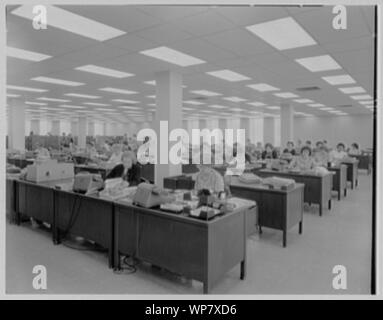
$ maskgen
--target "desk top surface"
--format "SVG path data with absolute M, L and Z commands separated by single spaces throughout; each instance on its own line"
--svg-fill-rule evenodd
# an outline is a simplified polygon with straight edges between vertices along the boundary
M 307 173 L 295 172 L 287 172 L 275 171 L 267 169 L 263 169 L 258 172 L 262 173 L 266 173 L 272 175 L 270 174 L 289 176 L 301 177 L 310 178 L 323 179 L 324 177 L 332 175 L 330 172 L 323 175 L 319 175 Z
M 280 193 L 287 194 L 294 191 L 298 189 L 304 188 L 304 184 L 302 183 L 295 183 L 295 187 L 289 190 L 275 189 L 270 189 L 267 185 L 257 184 L 253 183 L 253 184 L 241 182 L 238 178 L 233 176 L 231 180 L 230 186 L 244 188 L 259 191 L 264 191 L 274 193 Z

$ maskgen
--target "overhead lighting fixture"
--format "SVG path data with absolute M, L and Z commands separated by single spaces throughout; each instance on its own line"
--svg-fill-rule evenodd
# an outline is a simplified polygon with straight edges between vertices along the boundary
M 20 97 L 20 95 L 16 94 L 8 94 L 7 92 L 6 96 L 12 98 L 16 97 Z
M 205 73 L 207 74 L 221 79 L 232 82 L 236 82 L 248 80 L 251 80 L 251 78 L 230 70 L 224 69 L 225 70 L 220 70 L 208 72 Z
M 318 43 L 291 17 L 288 17 L 284 18 L 261 23 L 246 27 L 246 29 L 253 33 L 275 48 L 279 50 L 283 50 L 315 45 Z
M 315 102 L 309 99 L 295 99 L 294 101 L 298 103 L 312 103 Z
M 55 6 L 43 5 L 46 9 L 47 21 L 47 25 L 57 28 L 99 41 L 103 41 L 117 37 L 127 33 L 126 32 L 109 26 L 63 9 Z M 13 14 L 30 20 L 34 20 L 36 15 L 32 5 L 23 5 L 10 12 Z
M 88 95 L 84 94 L 72 93 L 68 93 L 64 95 L 68 96 L 82 98 L 93 99 L 97 99 L 101 98 L 100 96 Z
M 218 96 L 222 95 L 222 94 L 206 90 L 193 90 L 195 91 L 190 91 L 193 93 L 199 95 L 208 96 L 212 97 L 213 96 Z
M 96 103 L 88 102 L 83 103 L 84 105 L 95 106 L 110 106 L 110 104 Z
M 265 103 L 259 102 L 248 102 L 247 104 L 257 107 L 265 106 Z
M 139 103 L 139 101 L 130 100 L 120 99 L 112 99 L 112 101 L 124 103 L 135 104 Z
M 278 110 L 281 108 L 278 106 L 269 106 L 265 108 L 268 108 L 266 109 L 274 110 Z
M 240 108 L 230 108 L 230 111 L 237 112 L 239 112 L 246 111 Z
M 343 68 L 329 55 L 320 55 L 322 56 L 317 56 L 298 59 L 295 59 L 295 61 L 307 69 L 312 72 L 317 72 L 333 70 L 337 70 Z
M 223 109 L 228 108 L 226 106 L 218 105 L 209 105 L 210 108 L 219 109 Z
M 369 100 L 367 101 L 357 101 L 361 104 L 364 105 L 373 104 L 374 103 L 373 100 Z
M 355 80 L 349 75 L 339 75 L 335 76 L 330 76 L 322 77 L 322 79 L 332 85 L 337 85 L 350 84 L 355 83 Z
M 49 90 L 36 88 L 26 87 L 10 85 L 7 85 L 7 89 L 17 90 L 21 91 L 36 92 L 46 92 Z
M 237 97 L 226 97 L 222 98 L 222 99 L 233 102 L 240 102 L 247 101 L 247 99 L 245 99 Z
M 183 103 L 194 105 L 204 105 L 205 103 L 197 101 L 191 100 L 186 100 L 188 101 L 183 101 Z
M 334 109 L 330 107 L 326 107 L 324 108 L 320 108 L 320 110 L 325 111 L 334 110 Z
M 94 65 L 86 65 L 75 68 L 75 69 L 81 71 L 97 74 L 111 77 L 116 78 L 125 78 L 129 77 L 134 76 L 134 74 L 120 71 L 108 68 L 98 66 Z
M 39 62 L 52 57 L 49 55 L 38 53 L 22 49 L 11 47 L 7 47 L 6 52 L 8 57 L 16 58 L 30 61 Z
M 340 91 L 346 94 L 350 94 L 365 93 L 365 92 L 364 88 L 360 87 L 348 87 L 346 88 L 339 88 Z
M 31 79 L 31 80 L 36 81 L 38 81 L 46 83 L 62 85 L 71 86 L 79 86 L 84 85 L 84 83 L 78 82 L 70 81 L 54 78 L 39 76 L 41 77 L 36 77 Z
M 137 110 L 141 110 L 141 108 L 140 107 L 128 106 L 120 106 L 118 107 L 124 109 Z
M 154 80 L 150 80 L 152 81 L 144 81 L 145 85 L 146 84 L 155 86 L 156 85 L 156 81 Z
M 147 95 L 146 97 L 151 99 L 155 99 L 157 97 L 154 95 Z
M 324 107 L 325 105 L 319 103 L 315 103 L 313 104 L 308 104 L 308 106 L 313 107 Z
M 141 54 L 155 58 L 174 64 L 184 67 L 206 63 L 202 60 L 176 50 L 163 46 L 162 47 L 152 48 L 154 49 L 145 50 L 140 52 Z
M 51 98 L 43 97 L 39 97 L 41 98 L 37 98 L 37 100 L 49 101 L 54 102 L 70 102 L 70 100 L 61 99 Z
M 47 103 L 43 103 L 35 102 L 25 101 L 25 104 L 32 105 L 37 105 L 42 106 L 47 105 Z
M 352 99 L 357 100 L 364 100 L 371 99 L 373 98 L 369 95 L 353 95 L 355 96 L 350 96 Z
M 272 86 L 265 83 L 258 83 L 260 84 L 256 84 L 246 85 L 249 87 L 253 89 L 261 92 L 276 91 L 280 90 L 281 89 Z
M 116 88 L 108 87 L 104 87 L 106 88 L 100 88 L 99 90 L 108 92 L 124 94 L 135 94 L 138 92 L 134 91 L 128 90 Z
M 59 106 L 64 108 L 79 109 L 84 109 L 86 108 L 82 106 L 72 105 L 61 105 Z
M 295 98 L 299 97 L 298 95 L 288 92 L 283 92 L 279 93 L 274 93 L 275 96 L 282 98 Z

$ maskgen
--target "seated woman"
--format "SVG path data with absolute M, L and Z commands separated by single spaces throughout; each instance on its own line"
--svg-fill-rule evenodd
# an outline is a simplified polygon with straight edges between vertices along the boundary
M 360 152 L 359 145 L 355 142 L 351 144 L 351 146 L 348 151 L 348 155 L 351 156 L 361 155 L 361 150 Z
M 316 166 L 321 167 L 327 167 L 328 165 L 329 159 L 329 155 L 326 149 L 322 143 L 322 146 L 314 150 L 314 162 Z
M 222 176 L 222 175 L 208 165 L 202 164 L 200 164 L 196 166 L 199 170 L 199 172 L 196 177 L 195 184 L 195 190 L 198 191 L 205 189 L 209 190 L 212 193 L 217 193 L 225 191 L 224 180 Z
M 301 150 L 301 154 L 293 159 L 290 164 L 289 167 L 290 170 L 298 170 L 301 172 L 305 172 L 313 170 L 315 166 L 314 160 L 311 155 L 312 153 L 311 149 L 307 146 L 303 146 Z
M 126 151 L 128 152 L 123 153 L 121 157 L 122 163 L 116 165 L 109 173 L 106 177 L 106 179 L 121 178 L 129 183 L 130 186 L 134 186 L 139 184 L 141 182 L 140 171 L 139 167 L 137 163 L 136 157 L 134 153 L 130 151 Z
M 340 162 L 348 157 L 348 155 L 345 151 L 345 145 L 342 143 L 338 143 L 336 149 L 337 150 L 332 150 L 329 155 L 329 158 L 330 162 L 335 163 L 340 163 Z
M 296 154 L 296 151 L 294 147 L 294 142 L 292 141 L 288 141 L 285 149 L 283 150 L 283 154 L 287 154 L 288 153 L 292 155 L 293 156 L 297 155 Z
M 112 147 L 112 153 L 107 163 L 110 166 L 114 166 L 121 163 L 122 161 L 122 149 L 120 145 L 118 144 L 114 144 Z
M 265 145 L 265 149 L 262 153 L 261 157 L 263 160 L 266 159 L 277 159 L 278 155 L 276 151 L 275 149 L 274 151 L 273 145 L 270 143 L 266 143 Z
M 51 157 L 49 152 L 48 149 L 39 144 L 37 144 L 37 146 L 35 150 L 36 158 L 37 159 L 43 160 L 46 159 L 50 159 Z

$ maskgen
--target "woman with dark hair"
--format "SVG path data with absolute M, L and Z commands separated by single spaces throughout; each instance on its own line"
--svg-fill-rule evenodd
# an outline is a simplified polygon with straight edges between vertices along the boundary
M 312 152 L 310 147 L 306 146 L 303 146 L 301 150 L 301 154 L 293 159 L 289 165 L 289 169 L 294 170 L 298 170 L 302 172 L 306 172 L 311 170 L 314 169 L 315 165 L 314 160 L 312 157 Z
M 276 151 L 271 143 L 266 143 L 265 145 L 265 149 L 262 153 L 261 157 L 263 160 L 266 159 L 277 159 L 278 157 L 278 155 Z
M 136 157 L 134 153 L 130 151 L 122 153 L 121 159 L 122 163 L 116 165 L 107 176 L 106 179 L 121 178 L 129 183 L 130 186 L 134 186 L 139 184 L 141 182 L 140 171 L 139 167 L 137 163 Z
M 294 142 L 292 141 L 288 141 L 286 147 L 283 151 L 284 154 L 288 153 L 292 155 L 293 156 L 297 155 L 296 154 L 296 152 L 294 148 Z
M 348 157 L 348 155 L 345 151 L 345 147 L 344 143 L 338 143 L 336 147 L 336 150 L 332 150 L 329 155 L 330 161 L 333 162 L 340 162 L 344 159 Z
M 360 152 L 359 145 L 355 142 L 351 144 L 351 146 L 348 151 L 348 155 L 353 156 L 357 155 L 361 155 L 361 150 Z

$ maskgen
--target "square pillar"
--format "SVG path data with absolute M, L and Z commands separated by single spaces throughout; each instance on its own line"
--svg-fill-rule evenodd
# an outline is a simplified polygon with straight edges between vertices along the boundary
M 291 105 L 286 104 L 282 104 L 280 109 L 281 115 L 281 129 L 280 134 L 281 140 L 280 138 L 281 146 L 285 147 L 288 141 L 293 141 L 294 139 L 294 107 Z
M 32 119 L 30 122 L 30 129 L 34 134 L 35 135 L 40 135 L 40 120 L 38 119 Z
M 155 76 L 156 86 L 156 112 L 153 127 L 157 135 L 157 164 L 155 167 L 155 184 L 162 187 L 164 178 L 170 176 L 181 174 L 182 170 L 181 164 L 177 165 L 170 163 L 168 158 L 169 152 L 174 142 L 169 142 L 168 135 L 171 130 L 182 127 L 182 78 L 181 74 L 168 71 L 157 72 Z M 162 136 L 160 133 L 160 122 L 162 121 L 167 122 L 167 126 L 168 132 L 162 132 Z
M 52 120 L 51 125 L 51 133 L 52 135 L 59 136 L 61 131 L 61 124 L 60 120 Z
M 14 99 L 10 101 L 8 127 L 8 143 L 10 149 L 18 150 L 23 151 L 25 150 L 25 111 L 26 107 L 25 104 L 17 100 Z
M 73 137 L 74 136 L 78 136 L 78 121 L 71 121 L 70 126 L 70 131 Z
M 275 144 L 275 118 L 273 117 L 267 117 L 265 118 L 264 119 L 264 123 L 263 130 L 264 128 L 263 136 L 264 144 L 269 143 Z
M 87 118 L 85 117 L 79 117 L 78 124 L 78 147 L 80 148 L 84 148 L 85 150 L 86 144 L 87 124 Z
M 92 122 L 88 122 L 88 133 L 87 131 L 88 136 L 95 136 L 95 122 L 91 121 Z

